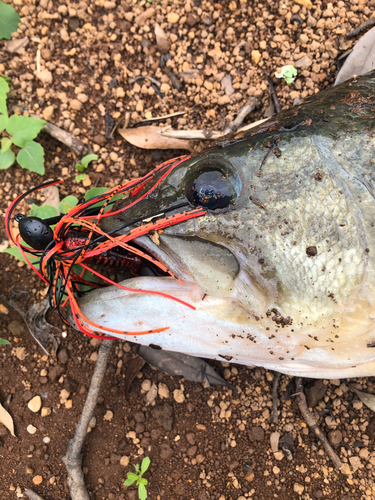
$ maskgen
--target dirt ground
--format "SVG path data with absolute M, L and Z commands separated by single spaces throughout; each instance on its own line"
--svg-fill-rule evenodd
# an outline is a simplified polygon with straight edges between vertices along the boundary
M 267 79 L 284 65 L 293 64 L 299 69 L 296 81 L 290 85 L 273 77 L 279 102 L 284 108 L 333 84 L 339 68 L 341 55 L 351 48 L 359 37 L 348 39 L 344 35 L 374 16 L 375 0 L 327 1 L 314 0 L 254 1 L 166 0 L 128 0 L 60 3 L 49 0 L 16 0 L 12 3 L 22 17 L 16 39 L 28 38 L 23 53 L 11 52 L 6 42 L 0 40 L 0 73 L 11 78 L 10 108 L 20 113 L 36 113 L 66 130 L 91 146 L 99 157 L 83 183 L 76 183 L 75 156 L 64 146 L 45 134 L 39 136 L 46 153 L 46 175 L 42 178 L 16 167 L 0 172 L 0 208 L 3 214 L 13 198 L 47 179 L 64 178 L 59 196 L 71 194 L 81 197 L 90 186 L 113 186 L 145 174 L 164 160 L 178 155 L 180 151 L 142 150 L 127 144 L 115 130 L 112 138 L 106 138 L 105 118 L 121 126 L 180 111 L 187 113 L 161 122 L 174 128 L 224 130 L 251 96 L 259 99 L 259 107 L 245 121 L 250 122 L 273 114 Z M 149 499 L 182 500 L 308 499 L 369 500 L 375 498 L 374 476 L 375 456 L 375 420 L 371 411 L 355 398 L 345 381 L 318 381 L 310 400 L 321 428 L 344 463 L 351 467 L 348 477 L 334 470 L 323 449 L 306 426 L 293 397 L 292 377 L 282 376 L 279 386 L 279 423 L 272 424 L 272 373 L 259 368 L 253 369 L 227 363 L 211 363 L 239 392 L 218 386 L 209 388 L 171 377 L 146 365 L 134 380 L 127 399 L 124 384 L 126 368 L 136 349 L 127 342 L 117 342 L 113 351 L 89 435 L 83 450 L 85 478 L 92 500 L 137 500 L 136 489 L 122 486 L 127 474 L 147 454 L 152 463 L 147 474 Z M 10 308 L 0 305 L 0 337 L 10 340 L 11 346 L 0 346 L 0 401 L 14 417 L 16 439 L 0 424 L 0 500 L 22 499 L 25 487 L 32 488 L 47 500 L 69 500 L 65 468 L 61 460 L 80 416 L 95 364 L 99 343 L 63 326 L 58 358 L 45 355 L 28 333 L 17 313 Z M 29 305 L 44 298 L 45 287 L 32 271 L 8 255 L 0 254 L 2 270 L 0 295 L 9 296 L 12 287 L 29 292 Z M 270 437 L 275 431 L 293 443 L 293 460 L 271 450 Z M 374 378 L 351 380 L 358 389 L 375 393 Z M 28 408 L 28 401 L 40 395 L 43 409 L 35 413 Z M 149 405 L 146 398 L 154 383 L 159 393 Z M 160 69 L 160 53 L 170 53 L 166 69 Z M 166 36 L 156 41 L 155 23 L 163 29 Z M 49 321 L 62 329 L 57 314 L 50 313 Z M 6 240 L 5 231 L 1 228 L 0 243 Z M 178 81 L 171 81 L 171 71 Z

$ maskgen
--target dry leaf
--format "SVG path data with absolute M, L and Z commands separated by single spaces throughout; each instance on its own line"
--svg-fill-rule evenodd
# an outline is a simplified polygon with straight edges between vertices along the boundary
M 137 356 L 136 357 L 131 359 L 127 366 L 126 370 L 125 379 L 124 386 L 125 384 L 125 395 L 128 396 L 129 394 L 130 387 L 135 377 L 138 373 L 143 367 L 145 363 L 145 362 L 141 357 Z
M 375 411 L 375 394 L 371 394 L 360 391 L 356 389 L 352 386 L 349 386 L 351 390 L 355 392 L 362 402 L 369 408 L 373 411 Z
M 6 411 L 4 407 L 0 404 L 0 423 L 2 423 L 9 431 L 12 435 L 12 436 L 16 437 L 14 433 L 14 425 L 13 420 L 10 414 Z
M 143 127 L 128 129 L 120 129 L 119 132 L 122 137 L 131 144 L 140 148 L 147 149 L 185 149 L 191 151 L 194 149 L 194 142 L 171 138 L 162 136 L 161 134 L 162 128 L 155 126 L 145 126 Z
M 160 52 L 160 53 L 165 54 L 169 52 L 170 44 L 168 40 L 167 36 L 163 29 L 162 29 L 158 23 L 155 23 L 155 33 L 157 46 Z
M 25 52 L 25 49 L 29 42 L 29 38 L 27 36 L 21 39 L 17 39 L 11 40 L 6 42 L 7 50 L 12 53 L 14 53 L 21 54 Z
M 372 71 L 375 67 L 375 27 L 370 30 L 357 42 L 349 56 L 348 56 L 337 77 L 335 83 L 337 85 L 352 78 L 354 75 L 359 76 Z

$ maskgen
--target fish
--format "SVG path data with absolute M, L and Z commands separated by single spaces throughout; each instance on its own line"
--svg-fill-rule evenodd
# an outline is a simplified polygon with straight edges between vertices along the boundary
M 84 317 L 103 326 L 103 333 L 125 330 L 128 335 L 113 332 L 113 336 L 161 349 L 251 366 L 256 366 L 294 376 L 335 379 L 375 375 L 375 98 L 375 71 L 340 85 L 320 92 L 249 130 L 225 137 L 203 151 L 175 162 L 168 170 L 157 170 L 131 195 L 116 202 L 114 215 L 101 220 L 101 230 L 126 235 L 131 229 L 148 228 L 131 242 L 165 266 L 169 274 L 130 276 L 121 283 L 131 291 L 112 286 L 92 291 L 79 301 Z M 199 209 L 199 215 L 161 229 L 156 221 Z M 140 329 L 153 332 L 146 335 L 130 334 Z

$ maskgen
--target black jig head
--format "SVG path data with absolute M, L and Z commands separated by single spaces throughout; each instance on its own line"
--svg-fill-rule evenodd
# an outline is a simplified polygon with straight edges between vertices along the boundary
M 37 217 L 27 217 L 21 214 L 16 214 L 15 219 L 19 224 L 19 229 L 22 239 L 31 247 L 36 250 L 43 250 L 53 241 L 54 237 L 53 231 L 47 223 L 43 220 Z

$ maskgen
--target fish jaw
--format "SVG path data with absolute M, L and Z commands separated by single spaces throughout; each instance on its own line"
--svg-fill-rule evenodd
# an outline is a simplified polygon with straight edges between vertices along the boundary
M 276 334 L 270 335 L 268 329 L 272 324 L 272 320 L 266 317 L 260 318 L 250 314 L 238 301 L 232 299 L 195 295 L 196 287 L 195 282 L 186 282 L 184 287 L 170 277 L 140 277 L 127 280 L 122 283 L 126 287 L 139 289 L 139 293 L 126 291 L 113 286 L 92 292 L 80 301 L 80 307 L 84 316 L 107 329 L 121 331 L 144 331 L 168 327 L 166 331 L 144 335 L 127 335 L 112 333 L 116 337 L 140 344 L 156 346 L 166 350 L 181 352 L 195 356 L 233 362 L 250 366 L 259 366 L 291 375 L 315 378 L 343 378 L 363 376 L 371 376 L 375 374 L 375 350 L 367 348 L 369 332 L 364 331 L 348 344 L 345 340 L 340 344 L 335 343 L 335 351 L 331 350 L 331 344 L 321 340 L 315 348 L 308 329 L 295 327 L 293 334 L 287 329 L 280 329 Z M 171 296 L 190 304 L 193 308 L 164 296 L 147 293 L 141 290 L 154 290 Z M 98 328 L 99 332 L 108 333 Z

